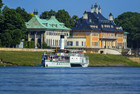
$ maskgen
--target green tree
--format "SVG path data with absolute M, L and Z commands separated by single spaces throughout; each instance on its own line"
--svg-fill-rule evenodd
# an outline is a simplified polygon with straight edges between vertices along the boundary
M 1 32 L 0 37 L 2 42 L 2 46 L 8 47 L 12 47 L 17 45 L 18 44 L 19 44 L 21 39 L 26 37 L 26 31 L 27 31 L 24 20 L 23 19 L 20 15 L 21 14 L 17 13 L 15 9 L 9 9 L 6 5 L 6 8 L 5 6 L 2 12 L 3 16 L 2 14 L 2 20 L 0 22 L 1 26 L 0 28 Z
M 2 47 L 2 43 L 0 38 L 0 47 Z
M 1 13 L 1 8 L 2 8 L 4 4 L 3 4 L 2 0 L 0 0 L 0 15 Z
M 139 48 L 140 47 L 139 42 L 140 44 L 140 13 L 129 12 L 125 12 L 127 13 L 124 13 L 120 15 L 115 19 L 115 23 L 118 25 L 122 26 L 124 30 L 125 31 L 129 33 L 128 36 L 128 47 L 135 48 Z
M 16 12 L 20 14 L 20 16 L 25 20 L 23 21 L 28 22 L 32 17 L 32 15 L 31 15 L 24 10 L 26 9 L 19 7 L 17 7 L 16 10 Z
M 48 19 L 46 18 L 51 19 L 49 18 L 53 15 L 52 14 L 56 15 L 56 12 L 55 11 L 51 9 L 50 11 L 44 11 L 40 16 L 40 18 L 44 19 Z
M 55 14 L 55 15 L 58 20 L 59 21 L 65 23 L 66 26 L 70 28 L 73 27 L 79 18 L 79 17 L 75 15 L 71 18 L 71 17 L 68 12 L 63 9 L 64 10 L 58 10 L 58 12 L 56 12 L 52 10 L 48 11 L 44 11 L 40 16 L 40 18 L 44 19 L 48 18 L 49 20 L 51 16 L 53 14 Z
M 79 18 L 77 15 L 73 15 L 75 16 L 72 16 L 73 22 L 77 23 L 77 22 Z
M 72 21 L 71 17 L 68 12 L 63 9 L 64 10 L 58 10 L 57 14 L 56 12 L 56 17 L 58 20 L 59 21 L 65 23 L 66 26 L 71 28 L 73 26 L 74 22 Z
M 2 46 L 6 47 L 10 47 L 12 42 L 12 38 L 11 35 L 8 31 L 5 31 L 5 32 L 1 34 L 1 38 Z

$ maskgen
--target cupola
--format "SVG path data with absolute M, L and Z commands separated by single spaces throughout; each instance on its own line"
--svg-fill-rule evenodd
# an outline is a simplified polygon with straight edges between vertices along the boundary
M 110 13 L 109 16 L 109 20 L 112 21 L 114 20 L 112 13 Z

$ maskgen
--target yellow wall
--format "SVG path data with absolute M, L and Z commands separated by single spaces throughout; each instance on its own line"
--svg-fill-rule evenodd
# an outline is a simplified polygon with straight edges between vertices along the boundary
M 86 37 L 86 46 L 90 48 L 90 35 Z
M 99 37 L 92 37 L 92 41 L 97 41 L 95 42 L 99 41 Z
M 100 39 L 99 44 L 99 46 L 102 47 L 102 44 Z
M 123 38 L 117 38 L 117 42 L 122 43 L 123 43 Z

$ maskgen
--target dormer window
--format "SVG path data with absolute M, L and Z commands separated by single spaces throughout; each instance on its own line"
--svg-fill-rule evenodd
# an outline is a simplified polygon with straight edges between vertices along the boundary
M 104 28 L 104 25 L 101 25 L 102 28 Z
M 92 23 L 92 19 L 89 19 L 89 22 Z
M 117 30 L 121 29 L 119 28 L 121 27 L 116 27 Z
M 113 24 L 112 26 L 111 24 L 111 28 L 114 28 Z

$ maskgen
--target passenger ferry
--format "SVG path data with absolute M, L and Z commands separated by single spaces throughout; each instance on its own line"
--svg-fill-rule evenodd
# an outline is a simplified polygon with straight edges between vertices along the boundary
M 89 63 L 89 57 L 85 56 L 84 55 L 82 52 L 83 51 L 76 51 L 64 50 L 64 35 L 61 35 L 60 38 L 60 49 L 61 50 L 50 53 L 43 53 L 42 58 L 42 65 L 45 67 L 88 67 Z

